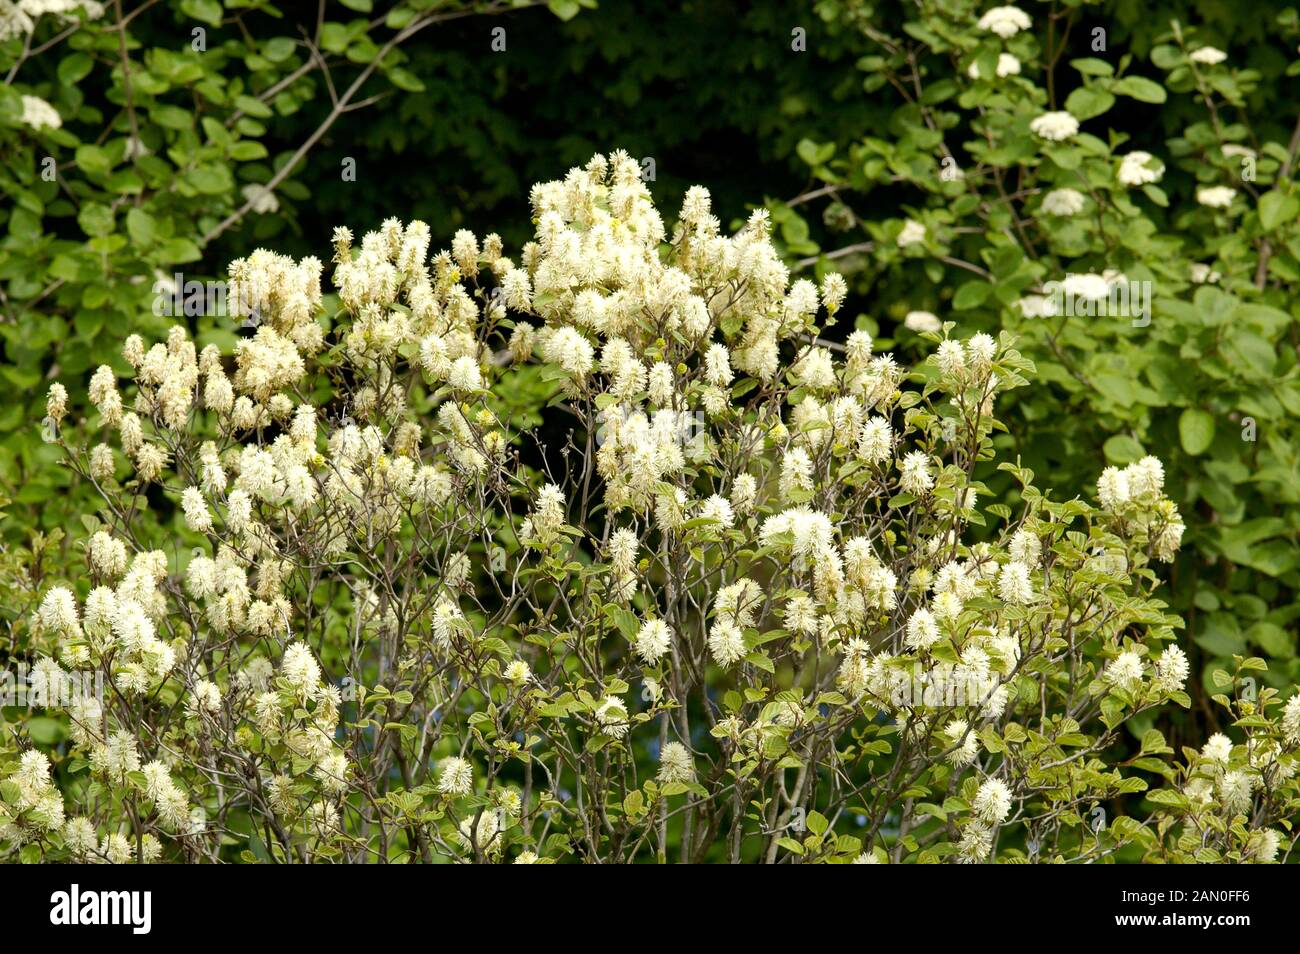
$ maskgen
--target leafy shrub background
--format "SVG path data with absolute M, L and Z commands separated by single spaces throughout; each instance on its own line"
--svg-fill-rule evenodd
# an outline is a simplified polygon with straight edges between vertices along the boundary
M 743 218 L 753 197 L 766 195 L 787 260 L 814 278 L 830 260 L 851 279 L 851 296 L 829 338 L 840 341 L 855 325 L 913 357 L 930 347 L 901 325 L 906 312 L 924 308 L 958 324 L 957 332 L 1014 330 L 1040 375 L 1009 399 L 1004 445 L 1060 496 L 1085 491 L 1101 461 L 1122 464 L 1157 451 L 1169 466 L 1168 490 L 1188 517 L 1188 539 L 1166 593 L 1187 623 L 1195 672 L 1192 712 L 1161 726 L 1192 741 L 1223 725 L 1209 698 L 1233 655 L 1268 657 L 1267 680 L 1280 689 L 1300 676 L 1295 650 L 1300 551 L 1296 278 L 1300 277 L 1295 170 L 1297 16 L 1292 9 L 1238 4 L 1024 4 L 1034 28 L 1007 41 L 972 27 L 983 9 L 971 3 L 911 4 L 682 4 L 663 11 L 661 29 L 647 31 L 632 6 L 399 5 L 394 12 L 330 3 L 323 25 L 299 11 L 208 2 L 151 5 L 116 32 L 117 6 L 75 29 L 45 16 L 30 48 L 17 36 L 2 43 L 0 206 L 0 372 L 13 396 L 0 407 L 0 480 L 11 499 L 3 529 L 13 573 L 34 579 L 88 498 L 40 432 L 47 381 L 82 377 L 104 360 L 124 371 L 116 343 L 127 329 L 158 337 L 169 322 L 153 315 L 152 275 L 218 278 L 225 262 L 262 243 L 303 255 L 337 222 L 369 228 L 396 208 L 431 222 L 438 240 L 490 213 L 510 241 L 527 238 L 526 186 L 613 144 L 655 159 L 658 193 L 672 196 L 692 181 L 708 184 L 723 222 Z M 981 108 L 997 115 L 1007 149 L 981 158 L 1014 192 L 1084 178 L 1105 201 L 1100 227 L 1035 232 L 1031 251 L 1001 240 L 1003 221 L 953 204 L 957 190 L 940 180 L 941 142 L 970 173 Z M 1025 320 L 1013 304 L 1045 280 L 1112 267 L 1156 283 L 1155 319 L 1145 330 L 1114 322 Z M 440 22 L 392 49 L 353 98 L 367 104 L 330 125 L 275 190 L 276 210 L 236 216 L 331 115 L 329 88 L 302 35 L 316 40 L 338 94 L 393 36 L 423 16 Z M 1048 108 L 1073 108 L 1094 140 L 1041 157 L 1021 149 L 1029 119 Z M 1120 155 L 1142 148 L 1166 166 L 1150 190 L 1121 189 L 1113 177 Z M 63 128 L 35 132 L 20 123 L 22 93 L 43 96 L 61 112 Z M 1004 48 L 1021 58 L 1023 74 L 1008 81 L 969 80 L 970 61 L 989 65 Z M 1179 52 L 1206 44 L 1228 51 L 1226 64 L 1201 68 L 1208 95 L 1197 88 Z M 1197 185 L 1232 185 L 1240 191 L 1229 215 L 1194 207 Z M 938 140 L 890 81 L 910 77 L 913 61 Z M 1249 145 L 1258 155 L 1255 182 L 1245 183 L 1221 142 Z M 216 317 L 194 319 L 196 340 L 230 345 L 236 332 Z M 905 218 L 927 223 L 925 250 L 891 247 Z M 1209 264 L 1222 278 L 1206 285 L 1190 281 L 1191 263 Z M 507 28 L 508 53 L 490 52 L 490 29 Z M 790 52 L 790 29 L 807 29 L 808 53 Z M 525 409 L 541 392 L 521 383 L 514 404 Z M 59 163 L 57 183 L 39 177 L 45 155 Z M 343 158 L 357 160 L 357 182 L 340 181 Z M 1257 441 L 1240 440 L 1243 416 L 1257 422 Z M 998 196 L 987 175 L 971 186 L 974 195 Z M 206 28 L 207 51 L 189 48 L 195 26 Z M 1093 28 L 1106 29 L 1106 51 L 1091 49 Z M 1006 478 L 991 474 L 990 486 L 1015 493 Z M 128 159 L 133 135 L 149 152 Z M 723 35 L 731 55 L 710 55 Z M 838 254 L 867 241 L 871 252 Z

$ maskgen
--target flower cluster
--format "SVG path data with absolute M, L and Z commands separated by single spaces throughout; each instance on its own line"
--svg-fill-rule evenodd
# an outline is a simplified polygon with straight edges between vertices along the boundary
M 682 859 L 990 860 L 1005 828 L 1027 823 L 1073 859 L 1103 849 L 1077 837 L 1075 820 L 1089 802 L 1131 794 L 1142 780 L 1091 766 L 1125 721 L 1184 695 L 1189 667 L 1147 564 L 1172 556 L 1183 530 L 1154 457 L 1100 475 L 1099 505 L 1045 498 L 1016 464 L 994 468 L 997 400 L 1032 371 L 1009 336 L 956 338 L 933 315 L 911 322 L 935 350 L 913 373 L 858 328 L 837 342 L 822 335 L 847 296 L 841 276 L 791 280 L 763 209 L 725 235 L 703 188 L 688 190 L 675 226 L 665 225 L 633 160 L 614 152 L 532 190 L 536 237 L 510 259 L 499 236 L 457 232 L 448 251 L 431 252 L 428 226 L 391 220 L 357 242 L 345 228 L 335 231 L 331 292 L 321 262 L 258 251 L 229 268 L 242 336 L 231 351 L 197 346 L 178 325 L 163 342 L 125 341 L 126 380 L 105 365 L 90 380 L 93 420 L 59 430 L 72 466 L 104 499 L 85 542 L 85 572 L 71 564 L 35 600 L 27 636 L 44 653 L 43 678 L 105 673 L 114 692 L 75 707 L 69 748 L 54 767 L 39 750 L 2 769 L 21 795 L 5 802 L 0 845 L 118 861 L 134 856 L 124 832 L 146 832 L 145 855 L 221 860 L 246 852 L 279 860 L 628 860 L 669 851 L 669 814 L 690 815 L 673 848 Z M 852 838 L 792 837 L 796 817 L 837 818 L 851 801 L 868 821 Z M 904 821 L 917 837 L 891 838 L 900 803 L 931 808 Z M 1019 20 L 990 14 L 988 29 L 1007 37 Z M 906 223 L 898 244 L 925 242 L 924 225 Z M 1009 479 L 1018 483 L 1015 508 L 999 502 Z M 110 797 L 87 797 L 82 770 Z

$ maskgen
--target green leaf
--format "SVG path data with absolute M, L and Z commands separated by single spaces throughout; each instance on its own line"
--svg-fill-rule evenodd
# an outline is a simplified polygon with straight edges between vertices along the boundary
M 1110 437 L 1103 446 L 1103 451 L 1107 460 L 1112 464 L 1123 465 L 1134 462 L 1145 456 L 1145 452 L 1141 444 L 1133 438 L 1127 435 L 1120 434 Z
M 1167 97 L 1165 89 L 1157 83 L 1149 79 L 1138 76 L 1127 76 L 1117 81 L 1112 87 L 1112 91 L 1121 95 L 1125 95 L 1142 102 L 1157 104 L 1164 103 Z
M 1300 199 L 1274 190 L 1267 193 L 1259 199 L 1258 212 L 1261 226 L 1267 231 L 1271 231 L 1280 225 L 1300 217 Z
M 1189 455 L 1197 456 L 1205 452 L 1213 442 L 1216 427 L 1214 417 L 1206 411 L 1193 408 L 1184 409 L 1179 420 L 1179 433 L 1182 447 Z
M 836 148 L 835 143 L 831 142 L 819 144 L 809 139 L 804 138 L 796 146 L 796 152 L 800 159 L 810 166 L 822 165 L 833 156 Z
M 1080 120 L 1086 120 L 1103 114 L 1110 110 L 1115 102 L 1115 97 L 1104 91 L 1081 87 L 1073 91 L 1067 99 L 1065 105 L 1067 111 Z
M 214 0 L 182 0 L 181 7 L 182 12 L 196 20 L 207 23 L 215 27 L 220 25 L 222 18 L 222 5 Z
M 128 233 L 134 242 L 140 245 L 147 246 L 152 245 L 156 239 L 157 235 L 156 223 L 149 214 L 138 208 L 131 208 L 126 215 L 126 224 Z
M 959 287 L 953 298 L 953 309 L 958 310 L 967 310 L 983 304 L 991 294 L 993 289 L 989 283 L 978 279 L 974 279 L 965 283 Z
M 89 55 L 83 52 L 78 52 L 65 57 L 59 64 L 57 73 L 60 84 L 66 86 L 73 86 L 87 75 L 93 67 L 93 61 Z
M 401 67 L 388 70 L 387 75 L 393 85 L 407 92 L 419 93 L 425 91 L 425 84 L 413 73 Z
M 1246 632 L 1247 639 L 1254 643 L 1274 658 L 1292 658 L 1295 654 L 1295 639 L 1278 625 L 1265 621 L 1252 625 Z

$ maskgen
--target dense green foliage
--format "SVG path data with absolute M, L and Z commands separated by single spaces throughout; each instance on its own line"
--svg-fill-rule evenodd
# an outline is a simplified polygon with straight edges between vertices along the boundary
M 979 23 L 991 5 L 970 0 L 674 3 L 649 13 L 630 3 L 405 0 L 387 7 L 364 0 L 278 6 L 261 0 L 179 0 L 45 5 L 66 11 L 18 21 L 23 5 L 0 0 L 0 416 L 1 656 L 18 659 L 35 651 L 24 624 L 43 588 L 83 546 L 99 496 L 68 466 L 46 411 L 46 389 L 56 379 L 70 385 L 69 432 L 93 415 L 79 387 L 101 363 L 126 376 L 121 340 L 132 331 L 155 343 L 179 320 L 197 344 L 230 349 L 253 330 L 209 302 L 185 309 L 186 282 L 207 293 L 233 260 L 264 246 L 295 257 L 321 254 L 322 238 L 344 223 L 360 235 L 393 216 L 429 222 L 436 249 L 461 229 L 495 228 L 514 250 L 533 237 L 528 188 L 615 147 L 631 154 L 664 208 L 675 208 L 691 183 L 707 185 L 723 229 L 739 226 L 760 203 L 771 213 L 773 241 L 796 279 L 843 273 L 849 295 L 819 340 L 837 350 L 856 328 L 910 366 L 935 350 L 931 314 L 956 338 L 1009 332 L 1034 372 L 1001 402 L 990 454 L 970 469 L 983 494 L 1022 507 L 1013 461 L 1053 500 L 1096 499 L 1099 471 L 1157 455 L 1167 468 L 1164 489 L 1188 525 L 1183 547 L 1155 592 L 1183 622 L 1178 639 L 1192 661 L 1187 707 L 1137 706 L 1099 735 L 1139 760 L 1157 728 L 1176 750 L 1248 720 L 1260 687 L 1286 694 L 1300 679 L 1300 172 L 1300 14 L 1273 4 L 1056 0 L 1021 4 L 1033 25 L 1003 34 Z M 544 439 L 521 452 L 529 468 L 564 467 L 554 379 L 522 372 L 502 378 L 493 409 L 511 429 L 541 426 Z M 1052 313 L 1043 300 L 1069 275 L 1148 295 L 1149 313 Z M 184 526 L 175 501 L 155 488 L 140 495 L 155 545 Z M 1132 831 L 1131 851 L 1187 860 Z M 37 741 L 64 743 L 67 729 L 44 718 Z M 1060 110 L 1079 122 L 1076 131 L 1038 123 Z M 42 124 L 28 96 L 49 104 L 59 122 Z M 326 292 L 323 321 L 342 320 L 338 298 Z

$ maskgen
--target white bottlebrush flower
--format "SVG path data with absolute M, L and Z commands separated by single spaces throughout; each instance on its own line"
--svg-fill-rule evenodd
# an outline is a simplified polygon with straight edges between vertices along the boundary
M 1223 62 L 1227 59 L 1227 54 L 1219 49 L 1209 46 L 1205 46 L 1192 51 L 1189 55 L 1189 59 L 1199 64 L 1206 65 L 1216 65 Z
M 1035 567 L 1040 564 L 1042 552 L 1042 544 L 1038 537 L 1029 529 L 1022 527 L 1014 533 L 1008 547 L 1008 552 L 1013 560 L 1027 567 Z
M 1243 771 L 1233 770 L 1224 773 L 1218 780 L 1217 788 L 1220 801 L 1228 812 L 1235 814 L 1245 813 L 1250 809 L 1254 787 L 1254 778 Z
M 1237 190 L 1224 186 L 1200 187 L 1196 194 L 1197 200 L 1201 205 L 1211 208 L 1225 209 L 1231 206 L 1233 200 L 1237 194 Z
M 701 506 L 699 518 L 710 520 L 724 528 L 732 527 L 734 520 L 734 512 L 731 504 L 726 498 L 715 494 L 706 499 Z
M 1025 564 L 1013 560 L 1002 567 L 998 580 L 998 587 L 999 597 L 1005 602 L 1017 605 L 1026 605 L 1034 600 L 1034 592 L 1029 570 Z
M 979 739 L 975 731 L 971 730 L 967 721 L 963 719 L 953 719 L 944 727 L 944 748 L 956 747 L 947 756 L 949 763 L 958 769 L 973 763 L 979 754 Z
M 705 355 L 704 364 L 704 378 L 710 384 L 721 387 L 730 385 L 734 377 L 730 362 L 730 354 L 726 346 L 718 342 L 709 347 Z
M 1036 135 L 1046 140 L 1056 142 L 1068 140 L 1078 133 L 1079 125 L 1078 120 L 1066 111 L 1052 111 L 1040 115 L 1030 122 L 1030 130 Z
M 1156 683 L 1164 692 L 1178 692 L 1183 690 L 1190 672 L 1189 662 L 1184 652 L 1178 646 L 1172 645 L 1164 650 L 1155 662 Z
M 467 355 L 456 358 L 452 363 L 447 378 L 448 383 L 453 389 L 471 391 L 481 390 L 484 385 L 481 370 L 477 359 Z
M 999 824 L 1006 820 L 1012 807 L 1012 798 L 1010 790 L 1002 780 L 990 778 L 984 781 L 978 789 L 972 804 L 973 809 L 979 818 L 991 825 Z
M 1137 150 L 1123 156 L 1117 174 L 1117 180 L 1126 187 L 1140 186 L 1160 181 L 1164 173 L 1164 165 L 1148 152 Z
M 1140 685 L 1144 675 L 1144 668 L 1141 658 L 1137 653 L 1130 651 L 1123 651 L 1105 669 L 1105 680 L 1110 684 L 1131 690 Z
M 695 774 L 693 759 L 689 750 L 679 742 L 669 741 L 663 748 L 660 755 L 660 767 L 656 779 L 663 784 L 675 782 L 694 782 Z
M 905 644 L 910 648 L 918 651 L 927 649 L 939 640 L 941 635 L 936 619 L 929 609 L 918 608 L 908 621 L 906 629 Z
M 530 667 L 526 661 L 515 659 L 507 666 L 503 673 L 503 679 L 517 686 L 522 686 L 532 681 L 534 677 Z
M 899 464 L 900 474 L 900 485 L 904 491 L 920 497 L 926 494 L 934 487 L 934 481 L 928 456 L 922 451 L 912 451 L 907 454 Z
M 892 453 L 893 440 L 892 429 L 889 422 L 884 417 L 874 416 L 863 423 L 859 436 L 857 451 L 858 456 L 871 463 L 881 463 L 889 459 Z
M 1255 863 L 1271 863 L 1276 861 L 1279 850 L 1284 840 L 1283 834 L 1274 829 L 1262 829 L 1252 833 L 1248 842 L 1247 852 Z
M 984 13 L 977 23 L 978 28 L 985 31 L 991 32 L 1004 39 L 1012 37 L 1022 30 L 1028 30 L 1031 26 L 1031 18 L 1016 6 L 1005 5 L 992 8 Z
M 728 667 L 745 657 L 746 650 L 742 631 L 732 620 L 718 619 L 710 628 L 708 643 L 710 653 L 718 664 L 724 667 Z
M 672 646 L 672 632 L 664 621 L 659 619 L 644 621 L 637 634 L 635 640 L 635 649 L 638 656 L 648 664 L 654 664 L 666 655 Z
M 453 797 L 467 795 L 471 793 L 473 786 L 473 777 L 472 768 L 467 760 L 459 757 L 449 757 L 443 761 L 438 778 L 438 789 L 440 793 Z
M 187 487 L 182 494 L 181 505 L 186 525 L 189 529 L 199 533 L 207 533 L 213 530 L 213 522 L 209 509 L 201 491 L 196 487 Z
M 1230 759 L 1233 746 L 1231 741 L 1224 733 L 1214 733 L 1204 745 L 1201 752 L 1203 758 L 1222 765 L 1227 765 Z
M 1288 700 L 1283 710 L 1282 721 L 1282 728 L 1289 742 L 1293 744 L 1300 743 L 1300 692 L 1296 692 Z
M 960 378 L 966 368 L 966 356 L 962 342 L 954 339 L 949 339 L 940 343 L 935 355 L 935 359 L 942 373 L 948 378 Z
M 615 739 L 621 739 L 626 735 L 629 728 L 628 712 L 625 703 L 616 695 L 606 695 L 595 709 L 596 720 L 603 733 Z
M 1131 496 L 1128 473 L 1112 466 L 1105 469 L 1100 476 L 1098 482 L 1098 498 L 1104 510 L 1115 512 L 1128 502 Z
M 830 315 L 837 312 L 847 295 L 848 289 L 846 281 L 839 272 L 829 272 L 823 277 L 820 291 L 823 306 Z

